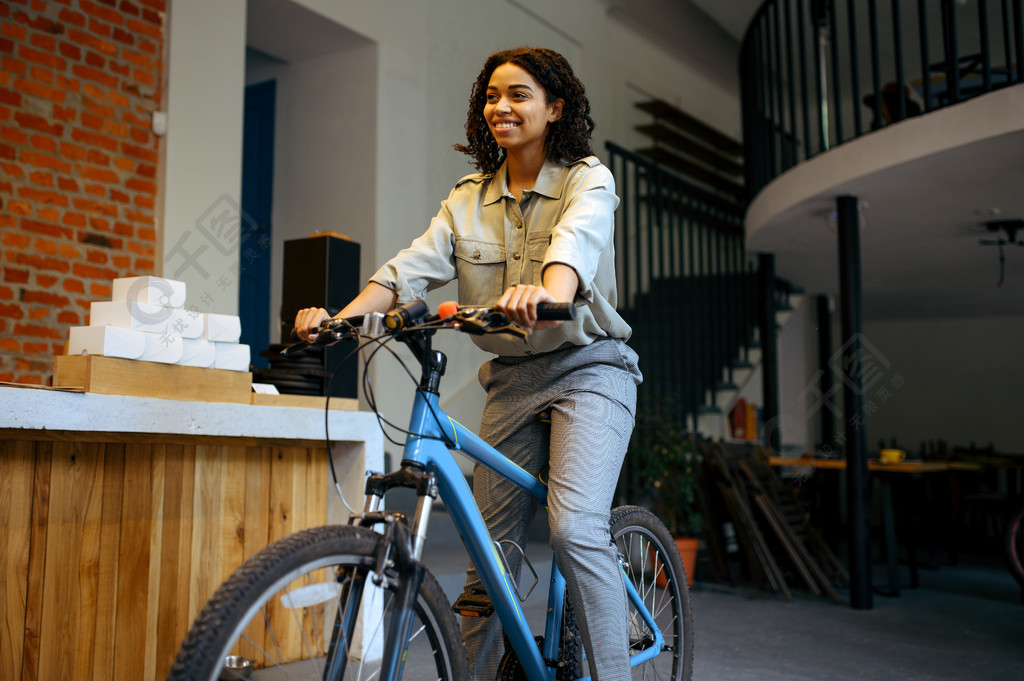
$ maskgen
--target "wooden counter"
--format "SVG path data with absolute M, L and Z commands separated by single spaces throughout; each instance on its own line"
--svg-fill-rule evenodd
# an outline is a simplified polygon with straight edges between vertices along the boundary
M 0 644 L 0 679 L 110 679 L 134 681 L 164 678 L 191 622 L 214 589 L 246 558 L 270 542 L 303 528 L 342 520 L 348 516 L 330 483 L 324 438 L 324 410 L 194 402 L 0 387 Z M 349 503 L 361 505 L 364 471 L 383 467 L 383 440 L 375 417 L 367 413 L 332 410 L 329 418 L 332 452 Z

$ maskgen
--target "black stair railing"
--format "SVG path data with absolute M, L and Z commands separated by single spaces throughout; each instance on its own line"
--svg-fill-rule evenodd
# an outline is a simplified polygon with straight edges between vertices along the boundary
M 733 369 L 748 360 L 748 349 L 756 343 L 757 305 L 758 299 L 756 269 L 744 250 L 743 209 L 692 185 L 644 157 L 610 143 L 607 147 L 620 201 L 616 218 L 616 263 L 619 286 L 617 307 L 634 330 L 630 343 L 639 354 L 645 378 L 639 397 L 641 406 L 657 406 L 663 417 L 669 417 L 696 431 L 699 414 L 714 408 L 715 391 L 730 384 Z
M 892 123 L 1023 81 L 1021 67 L 1024 60 L 1024 11 L 1021 0 L 765 0 L 751 20 L 741 47 L 740 66 L 746 184 L 749 198 L 791 166 L 833 147 Z

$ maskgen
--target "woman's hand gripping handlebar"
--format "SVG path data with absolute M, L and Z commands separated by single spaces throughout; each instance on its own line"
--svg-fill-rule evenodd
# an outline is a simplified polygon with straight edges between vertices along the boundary
M 306 334 L 304 340 L 294 328 L 291 333 L 292 339 L 300 341 L 288 346 L 281 351 L 280 356 L 287 357 L 294 355 L 312 346 L 322 346 L 331 345 L 346 338 L 358 339 L 361 334 L 361 327 L 364 322 L 364 317 L 354 317 L 350 318 L 327 318 L 320 322 L 315 333 Z
M 300 333 L 293 329 L 291 337 L 301 341 L 282 350 L 282 356 L 291 356 L 312 345 L 330 345 L 346 338 L 357 339 L 361 336 L 374 338 L 386 335 L 397 335 L 416 329 L 452 328 L 475 335 L 504 333 L 526 338 L 527 331 L 514 323 L 497 307 L 471 306 L 459 306 L 454 300 L 443 303 L 438 309 L 438 314 L 432 315 L 425 301 L 417 300 L 398 307 L 383 316 L 383 328 L 368 329 L 366 323 L 380 318 L 379 314 L 348 318 L 322 318 L 310 332 Z M 565 321 L 575 319 L 576 309 L 572 303 L 538 303 L 537 308 L 537 320 L 542 321 Z
M 393 332 L 410 329 L 414 327 L 435 325 L 450 326 L 462 331 L 478 335 L 485 333 L 511 333 L 525 336 L 525 331 L 511 322 L 504 312 L 496 307 L 474 306 L 460 306 L 454 300 L 440 304 L 437 315 L 431 315 L 427 304 L 420 299 L 398 307 L 386 314 L 383 321 L 386 328 Z M 537 317 L 539 321 L 565 321 L 575 319 L 576 309 L 571 303 L 560 303 L 547 302 L 537 304 Z
M 526 330 L 510 321 L 502 311 L 495 307 L 467 306 L 459 306 L 453 301 L 449 301 L 438 307 L 439 317 L 448 324 L 464 332 L 476 335 L 495 333 L 506 333 L 524 338 L 528 335 Z M 572 303 L 537 303 L 537 321 L 566 321 L 575 319 L 576 309 Z

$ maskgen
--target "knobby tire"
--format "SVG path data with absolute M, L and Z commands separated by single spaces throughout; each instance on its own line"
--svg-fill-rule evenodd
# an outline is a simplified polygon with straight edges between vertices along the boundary
M 665 646 L 662 652 L 647 662 L 633 668 L 632 678 L 639 681 L 690 681 L 693 667 L 693 629 L 690 596 L 687 580 L 678 551 L 670 534 L 661 521 L 647 509 L 634 506 L 614 508 L 611 517 L 611 533 L 627 573 L 664 636 Z M 646 645 L 649 629 L 630 603 L 629 611 L 631 655 L 637 653 Z
M 172 681 L 217 681 L 223 673 L 224 662 L 228 655 L 240 655 L 255 662 L 253 681 L 270 672 L 267 667 L 281 666 L 284 673 L 273 678 L 321 679 L 337 613 L 361 612 L 350 640 L 363 641 L 348 645 L 346 681 L 375 678 L 374 655 L 379 654 L 395 589 L 395 570 L 384 570 L 389 579 L 383 589 L 373 586 L 372 577 L 381 536 L 368 529 L 346 526 L 329 526 L 303 530 L 274 543 L 248 559 L 214 594 L 199 615 L 181 647 L 168 678 Z M 411 637 L 404 668 L 403 680 L 458 681 L 468 678 L 468 665 L 456 618 L 437 580 L 427 571 L 417 598 Z M 376 604 L 363 607 L 349 601 L 355 593 Z

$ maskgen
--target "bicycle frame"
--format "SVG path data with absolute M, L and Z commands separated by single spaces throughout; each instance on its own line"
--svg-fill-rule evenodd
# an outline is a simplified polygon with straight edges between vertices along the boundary
M 399 468 L 366 476 L 363 511 L 358 511 L 341 498 L 350 511 L 347 525 L 309 528 L 277 541 L 251 557 L 209 598 L 179 649 L 170 679 L 225 678 L 226 670 L 274 668 L 286 676 L 315 670 L 324 679 L 360 678 L 396 681 L 408 670 L 408 677 L 459 680 L 469 673 L 455 617 L 440 584 L 421 561 L 434 500 L 444 501 L 486 593 L 464 593 L 455 606 L 464 616 L 497 615 L 508 642 L 500 676 L 528 681 L 554 681 L 580 676 L 585 659 L 565 599 L 566 581 L 552 558 L 543 641 L 538 646 L 522 609 L 519 589 L 506 562 L 505 542 L 494 542 L 454 454 L 460 452 L 523 490 L 547 507 L 548 489 L 541 473 L 529 473 L 451 417 L 440 407 L 439 387 L 448 359 L 430 346 L 433 334 L 445 327 L 472 334 L 507 333 L 524 337 L 526 333 L 497 308 L 444 306 L 435 316 L 418 300 L 381 315 L 322 321 L 316 333 L 285 350 L 290 354 L 310 345 L 330 345 L 342 340 L 359 340 L 366 364 L 392 340 L 405 343 L 421 367 Z M 631 505 L 611 511 L 619 570 L 627 598 L 628 655 L 631 667 L 665 661 L 652 675 L 688 680 L 692 662 L 692 630 L 684 575 L 667 530 L 650 512 Z M 417 508 L 408 522 L 404 513 L 386 508 L 385 496 L 393 488 L 415 490 Z M 567 303 L 537 309 L 551 320 L 572 318 L 574 308 Z M 366 399 L 393 443 L 368 378 L 364 373 Z M 329 456 L 330 472 L 340 496 L 342 483 Z M 661 575 L 667 576 L 668 591 L 654 586 Z M 670 641 L 653 617 L 663 618 Z M 326 433 L 328 454 L 333 439 Z
M 402 463 L 417 464 L 436 477 L 438 491 L 490 596 L 491 602 L 527 678 L 533 681 L 554 680 L 557 669 L 544 661 L 557 659 L 564 598 L 565 581 L 553 557 L 549 589 L 543 651 L 539 649 L 523 613 L 511 575 L 506 572 L 499 549 L 491 538 L 463 474 L 445 441 L 452 443 L 451 451 L 460 451 L 471 459 L 493 470 L 529 492 L 546 506 L 547 486 L 446 414 L 439 404 L 438 394 L 421 389 L 417 389 Z M 631 657 L 631 665 L 636 666 L 650 659 L 660 652 L 664 638 L 631 581 L 622 570 L 628 598 L 655 635 L 654 644 L 644 651 Z

